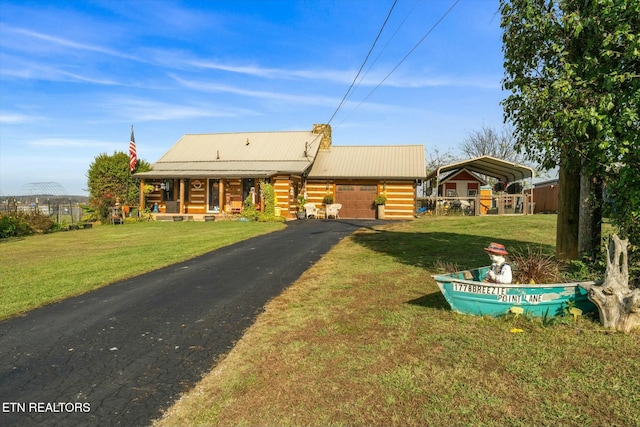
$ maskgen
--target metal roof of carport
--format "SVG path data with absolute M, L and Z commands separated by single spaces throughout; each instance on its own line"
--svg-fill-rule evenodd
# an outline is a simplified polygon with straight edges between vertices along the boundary
M 530 167 L 514 163 L 488 156 L 482 156 L 476 158 L 447 165 L 439 168 L 427 176 L 427 180 L 437 177 L 442 173 L 458 169 L 466 168 L 471 171 L 496 178 L 506 183 L 521 180 L 528 178 L 533 178 L 535 171 Z

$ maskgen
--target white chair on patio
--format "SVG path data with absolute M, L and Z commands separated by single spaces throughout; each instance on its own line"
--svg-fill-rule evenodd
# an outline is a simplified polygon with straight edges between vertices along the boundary
M 338 219 L 339 217 L 339 211 L 342 207 L 342 204 L 332 204 L 327 206 L 327 218 L 329 218 L 333 217 L 334 219 Z
M 302 207 L 304 207 L 306 214 L 306 218 L 315 218 L 317 215 L 317 209 L 314 203 L 307 203 Z

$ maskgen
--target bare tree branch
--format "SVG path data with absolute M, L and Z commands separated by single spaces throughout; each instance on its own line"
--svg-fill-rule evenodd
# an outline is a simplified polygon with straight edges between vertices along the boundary
M 478 157 L 486 155 L 519 164 L 531 165 L 524 153 L 519 153 L 515 147 L 515 139 L 512 127 L 504 127 L 500 132 L 489 126 L 483 125 L 481 129 L 471 132 L 464 142 L 461 144 L 460 149 L 464 154 L 470 157 Z

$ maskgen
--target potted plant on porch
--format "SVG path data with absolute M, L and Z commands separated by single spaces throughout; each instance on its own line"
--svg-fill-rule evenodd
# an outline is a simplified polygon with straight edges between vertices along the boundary
M 385 219 L 385 206 L 387 198 L 384 194 L 379 194 L 381 195 L 376 196 L 374 200 L 374 204 L 376 205 L 377 209 L 377 218 L 380 219 Z
M 327 218 L 328 207 L 334 203 L 334 198 L 332 194 L 327 194 L 323 197 L 324 213 L 324 217 Z
M 306 211 L 304 206 L 307 202 L 307 200 L 302 192 L 297 197 L 297 219 L 305 219 L 306 217 Z

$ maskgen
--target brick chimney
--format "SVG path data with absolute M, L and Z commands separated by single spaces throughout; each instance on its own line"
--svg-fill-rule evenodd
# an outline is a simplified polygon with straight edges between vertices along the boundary
M 328 124 L 314 124 L 313 127 L 312 133 L 317 134 L 321 134 L 322 138 L 320 144 L 320 150 L 327 150 L 331 147 L 332 141 L 332 135 L 331 126 Z

